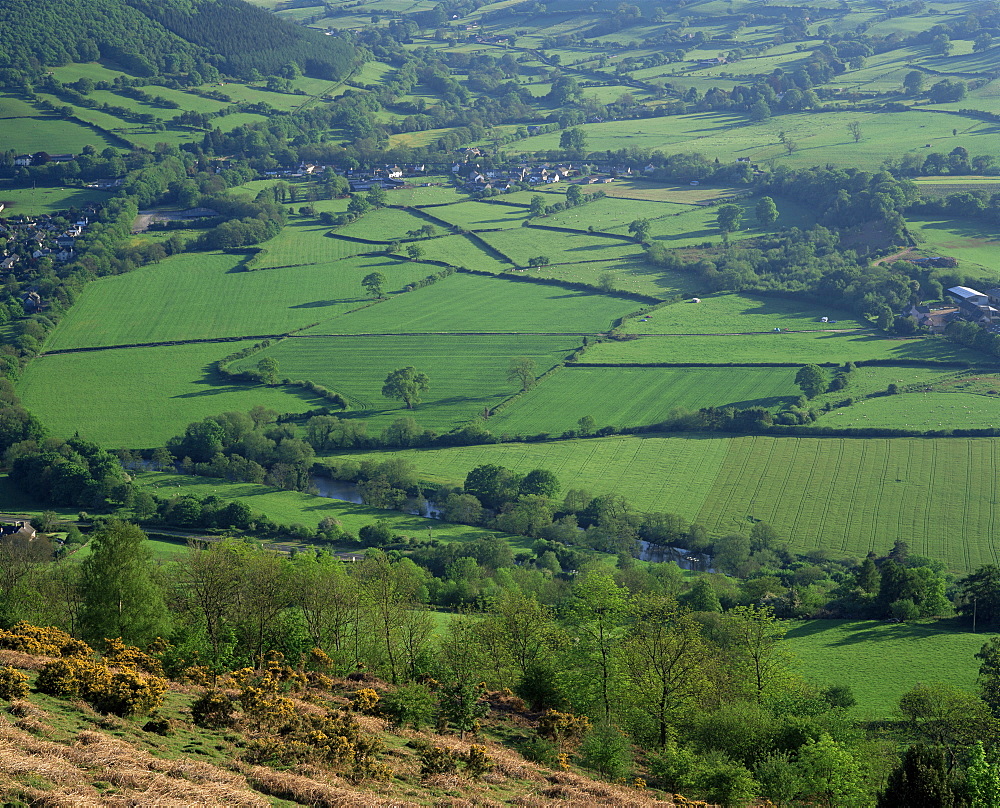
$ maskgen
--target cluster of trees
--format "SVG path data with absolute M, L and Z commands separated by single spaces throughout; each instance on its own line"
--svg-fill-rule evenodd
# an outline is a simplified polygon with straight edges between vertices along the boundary
M 189 424 L 182 434 L 168 440 L 166 450 L 185 468 L 204 475 L 251 482 L 264 482 L 275 487 L 296 490 L 309 490 L 314 451 L 310 443 L 297 437 L 293 425 L 278 423 L 278 413 L 258 405 L 248 413 L 228 412 Z
M 956 793 L 979 788 L 992 766 L 976 742 L 992 747 L 997 737 L 990 701 L 949 686 L 926 684 L 909 691 L 900 702 L 904 738 L 930 746 L 893 759 L 878 738 L 865 734 L 843 710 L 855 702 L 847 687 L 816 688 L 798 677 L 782 642 L 786 629 L 769 606 L 760 604 L 761 587 L 709 575 L 689 584 L 672 564 L 649 571 L 622 559 L 616 569 L 583 558 L 572 576 L 554 571 L 550 550 L 528 563 L 497 538 L 417 551 L 411 559 L 373 549 L 357 564 L 345 564 L 327 553 L 307 551 L 286 558 L 247 542 L 222 540 L 156 564 L 138 527 L 114 519 L 91 531 L 91 552 L 85 561 L 22 560 L 12 586 L 4 588 L 4 626 L 21 619 L 58 627 L 100 646 L 110 636 L 140 647 L 153 646 L 168 675 L 197 664 L 216 674 L 258 665 L 276 652 L 294 660 L 322 652 L 330 673 L 345 675 L 360 670 L 405 687 L 399 698 L 386 696 L 387 706 L 410 703 L 427 690 L 420 682 L 434 680 L 437 699 L 425 694 L 419 702 L 446 708 L 457 728 L 468 732 L 489 709 L 476 687 L 511 688 L 533 711 L 555 710 L 521 750 L 531 758 L 550 764 L 578 730 L 586 736 L 582 755 L 607 778 L 636 772 L 632 744 L 646 749 L 642 771 L 652 786 L 729 805 L 746 805 L 755 800 L 846 806 L 889 805 L 942 804 L 913 802 L 936 770 Z M 898 545 L 886 559 L 870 559 L 850 577 L 909 596 L 922 576 Z M 427 606 L 436 601 L 473 609 L 437 630 Z M 984 696 L 997 690 L 996 641 L 982 650 Z M 970 575 L 966 582 L 989 582 L 1000 593 L 1000 576 L 995 569 Z M 815 580 L 815 568 L 796 570 L 801 581 Z M 11 563 L 0 554 L 0 575 Z

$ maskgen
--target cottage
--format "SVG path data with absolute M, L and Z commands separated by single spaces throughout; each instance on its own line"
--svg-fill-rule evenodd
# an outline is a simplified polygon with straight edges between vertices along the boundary
M 20 538 L 30 540 L 36 539 L 36 530 L 26 521 L 16 521 L 11 524 L 4 524 L 0 523 L 0 539 L 11 539 Z

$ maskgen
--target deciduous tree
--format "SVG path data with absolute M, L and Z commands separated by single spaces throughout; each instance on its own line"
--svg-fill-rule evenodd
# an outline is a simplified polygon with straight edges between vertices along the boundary
M 414 405 L 420 403 L 420 394 L 429 390 L 429 379 L 426 374 L 418 371 L 410 365 L 391 372 L 387 377 L 382 389 L 382 395 L 387 398 L 401 399 L 408 409 L 413 409 Z

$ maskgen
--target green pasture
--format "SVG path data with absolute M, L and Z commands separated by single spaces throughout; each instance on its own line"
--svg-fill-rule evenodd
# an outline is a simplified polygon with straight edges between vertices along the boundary
M 349 257 L 379 250 L 378 246 L 338 239 L 332 235 L 329 227 L 319 223 L 313 219 L 292 220 L 277 236 L 262 245 L 266 252 L 259 262 L 260 268 L 275 267 L 285 267 L 293 265 L 337 262 Z
M 324 334 L 477 333 L 520 333 L 592 334 L 609 329 L 613 319 L 637 308 L 639 304 L 632 300 L 554 286 L 462 273 L 456 273 L 436 283 L 396 297 L 389 301 L 346 316 L 328 320 L 305 333 L 311 335 Z M 437 267 L 422 265 L 421 269 L 435 271 Z
M 605 197 L 535 220 L 539 224 L 586 230 L 590 227 L 600 231 L 627 232 L 628 223 L 638 219 L 657 221 L 689 208 L 665 202 Z M 583 186 L 585 195 L 589 186 Z
M 888 157 L 898 157 L 909 151 L 924 152 L 928 142 L 933 151 L 948 151 L 960 144 L 974 154 L 1000 152 L 1000 131 L 992 123 L 967 117 L 912 111 L 893 113 L 844 111 L 824 113 L 798 113 L 777 115 L 766 121 L 754 123 L 733 114 L 712 112 L 627 121 L 585 124 L 580 127 L 587 135 L 587 148 L 592 151 L 633 147 L 660 150 L 665 152 L 694 151 L 725 161 L 747 156 L 755 162 L 771 162 L 797 167 L 831 164 L 875 170 Z M 559 132 L 540 135 L 511 145 L 509 149 L 523 152 L 558 148 Z M 856 144 L 847 127 L 852 121 L 862 124 L 862 140 Z M 797 146 L 790 156 L 777 136 L 783 131 Z
M 353 458 L 400 456 L 410 460 L 429 482 L 460 484 L 471 468 L 492 462 L 523 473 L 535 468 L 548 468 L 558 476 L 563 488 L 624 495 L 637 510 L 674 512 L 704 525 L 714 537 L 737 531 L 748 532 L 755 520 L 770 522 L 793 550 L 804 552 L 823 547 L 835 555 L 864 556 L 870 549 L 884 554 L 898 537 L 905 538 L 913 552 L 942 560 L 952 571 L 965 572 L 998 560 L 1000 506 L 994 497 L 994 481 L 1000 469 L 1000 442 L 984 438 L 828 438 L 760 436 L 724 437 L 644 435 L 593 439 L 360 454 Z
M 768 332 L 777 327 L 786 330 L 826 331 L 830 329 L 868 329 L 869 325 L 855 318 L 851 313 L 809 302 L 776 297 L 759 297 L 733 293 L 711 295 L 699 298 L 697 303 L 686 301 L 662 307 L 642 318 L 631 318 L 624 323 L 626 333 L 645 334 L 713 334 L 732 332 Z M 819 320 L 825 316 L 835 323 L 824 323 Z
M 425 268 L 387 259 L 358 257 L 324 264 L 243 272 L 236 269 L 241 257 L 216 253 L 185 253 L 122 275 L 100 279 L 88 285 L 66 317 L 60 322 L 46 346 L 47 350 L 228 337 L 248 337 L 279 334 L 320 322 L 371 303 L 360 282 L 371 271 L 381 271 L 388 279 L 388 291 L 395 291 L 426 274 Z
M 494 273 L 500 273 L 513 269 L 512 263 L 503 262 L 487 251 L 476 241 L 465 235 L 453 235 L 434 239 L 418 242 L 423 254 L 422 259 L 441 261 L 453 266 Z M 432 265 L 428 265 L 429 272 L 437 271 L 442 268 Z
M 952 219 L 920 219 L 914 218 L 907 221 L 908 227 L 918 241 L 921 252 L 927 255 L 943 255 L 959 259 L 961 270 L 995 279 L 1000 273 L 997 268 L 997 250 L 1000 245 L 1000 230 L 985 221 Z
M 336 228 L 334 234 L 385 242 L 409 238 L 406 232 L 418 230 L 429 222 L 424 219 L 406 211 L 394 208 L 380 208 L 367 213 L 353 222 Z M 369 251 L 377 247 L 368 247 Z
M 492 233 L 483 233 L 479 236 L 496 249 L 508 256 L 519 266 L 526 267 L 532 257 L 547 256 L 552 264 L 562 264 L 592 261 L 614 261 L 630 256 L 641 256 L 642 248 L 634 243 L 618 239 L 595 237 L 589 234 L 574 234 L 548 231 L 536 228 L 522 228 Z
M 52 154 L 69 153 L 78 154 L 85 145 L 92 145 L 99 151 L 110 146 L 119 147 L 103 134 L 73 121 L 43 115 L 36 112 L 34 117 L 7 118 L 3 120 L 3 146 L 5 150 L 12 150 L 19 153 L 45 151 Z
M 886 337 L 876 332 L 852 332 L 848 333 L 792 333 L 722 336 L 650 336 L 624 341 L 607 340 L 589 349 L 583 360 L 589 363 L 645 363 L 668 362 L 729 363 L 792 362 L 798 364 L 857 361 L 873 359 L 966 361 L 979 362 L 984 355 L 935 337 L 902 339 Z
M 950 621 L 926 621 L 898 624 L 873 621 L 816 620 L 791 623 L 783 645 L 796 659 L 800 672 L 819 686 L 848 685 L 858 703 L 850 713 L 859 718 L 879 720 L 898 719 L 898 704 L 902 695 L 918 684 L 943 683 L 975 692 L 979 663 L 974 657 L 983 644 L 997 636 L 989 632 L 974 633 L 955 628 Z
M 504 229 L 518 227 L 529 217 L 528 208 L 516 207 L 503 204 L 474 201 L 469 201 L 457 204 L 434 208 L 427 211 L 434 216 L 464 229 L 476 231 L 492 229 Z
M 414 336 L 357 336 L 297 337 L 284 340 L 244 363 L 252 366 L 263 356 L 270 356 L 278 362 L 281 375 L 296 379 L 310 379 L 344 395 L 352 408 L 348 416 L 368 421 L 370 431 L 376 433 L 398 418 L 412 416 L 420 426 L 440 432 L 447 431 L 477 418 L 487 408 L 493 408 L 516 392 L 518 386 L 507 380 L 507 370 L 512 358 L 526 356 L 535 360 L 539 374 L 554 366 L 578 346 L 579 337 L 505 335 L 483 336 L 422 334 Z M 401 401 L 382 397 L 381 389 L 390 371 L 411 365 L 429 377 L 429 390 L 421 395 L 422 401 L 409 411 Z
M 838 427 L 882 427 L 924 430 L 1000 428 L 1000 381 L 997 382 L 998 396 L 978 395 L 931 390 L 927 392 L 907 392 L 899 395 L 874 398 L 859 402 L 848 408 L 834 410 L 822 416 L 817 423 L 821 426 Z
M 689 297 L 699 290 L 697 277 L 693 274 L 666 270 L 638 257 L 617 261 L 584 263 L 544 267 L 530 270 L 532 275 L 595 285 L 599 284 L 606 273 L 610 274 L 614 289 L 657 297 L 671 298 L 676 296 Z
M 448 542 L 462 542 L 492 535 L 500 535 L 517 548 L 525 542 L 522 538 L 474 527 L 453 524 L 392 511 L 386 511 L 299 492 L 278 490 L 263 485 L 248 483 L 233 483 L 218 479 L 159 472 L 147 472 L 136 475 L 136 479 L 142 486 L 160 497 L 187 496 L 205 497 L 214 495 L 226 500 L 239 500 L 278 523 L 287 525 L 300 524 L 314 528 L 323 518 L 331 517 L 340 521 L 345 530 L 356 535 L 362 526 L 385 520 L 399 534 L 420 539 L 433 538 Z M 364 548 L 358 547 L 359 555 L 363 554 Z
M 654 424 L 664 420 L 677 408 L 692 410 L 710 406 L 761 407 L 773 408 L 792 402 L 801 394 L 794 382 L 796 368 L 580 368 L 568 367 L 547 378 L 489 419 L 486 427 L 496 434 L 529 435 L 540 433 L 560 434 L 564 431 L 578 429 L 578 419 L 588 415 L 594 418 L 597 428 L 607 426 L 626 427 Z
M 41 356 L 28 364 L 18 385 L 18 393 L 27 408 L 39 417 L 54 436 L 70 437 L 75 433 L 109 448 L 149 448 L 163 445 L 170 436 L 181 433 L 188 423 L 226 411 L 247 411 L 259 404 L 283 412 L 301 412 L 323 406 L 324 402 L 295 388 L 268 387 L 243 383 L 232 383 L 215 373 L 211 363 L 254 343 L 252 341 L 120 349 Z
M 2 215 L 26 215 L 31 216 L 62 211 L 72 208 L 81 208 L 92 203 L 101 203 L 108 199 L 107 192 L 75 187 L 49 187 L 27 188 L 14 187 L 7 183 L 0 183 L 0 201 L 5 207 Z
M 537 443 L 509 443 L 435 449 L 350 453 L 350 459 L 358 461 L 402 457 L 412 462 L 423 479 L 430 483 L 461 485 L 471 468 L 487 464 L 498 464 L 523 474 L 537 468 L 549 469 L 558 476 L 562 492 L 572 489 L 585 489 L 593 494 L 612 493 L 624 495 L 638 510 L 675 512 L 693 520 L 698 514 L 728 452 L 729 438 L 705 436 L 666 437 L 658 436 L 623 436 Z

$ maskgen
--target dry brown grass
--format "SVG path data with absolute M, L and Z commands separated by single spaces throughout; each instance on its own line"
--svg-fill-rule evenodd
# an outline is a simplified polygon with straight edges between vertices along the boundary
M 362 792 L 346 787 L 339 786 L 306 776 L 289 772 L 281 772 L 259 766 L 239 765 L 239 769 L 253 787 L 268 795 L 319 808 L 407 808 L 418 804 L 392 799 L 384 799 L 374 793 Z
M 118 806 L 161 806 L 165 808 L 188 806 L 237 806 L 249 808 L 266 808 L 268 801 L 248 788 L 243 777 L 210 764 L 185 760 L 162 760 L 120 741 L 97 732 L 87 731 L 80 733 L 72 746 L 39 739 L 2 719 L 0 723 L 0 773 L 14 778 L 41 777 L 53 784 L 53 790 L 22 789 L 37 804 L 56 806 L 107 805 Z M 118 788 L 116 794 L 99 795 L 90 784 L 96 780 L 107 782 Z
M 5 649 L 0 649 L 0 665 L 7 665 L 24 670 L 39 671 L 47 664 L 55 660 L 55 657 L 42 656 L 23 652 Z

